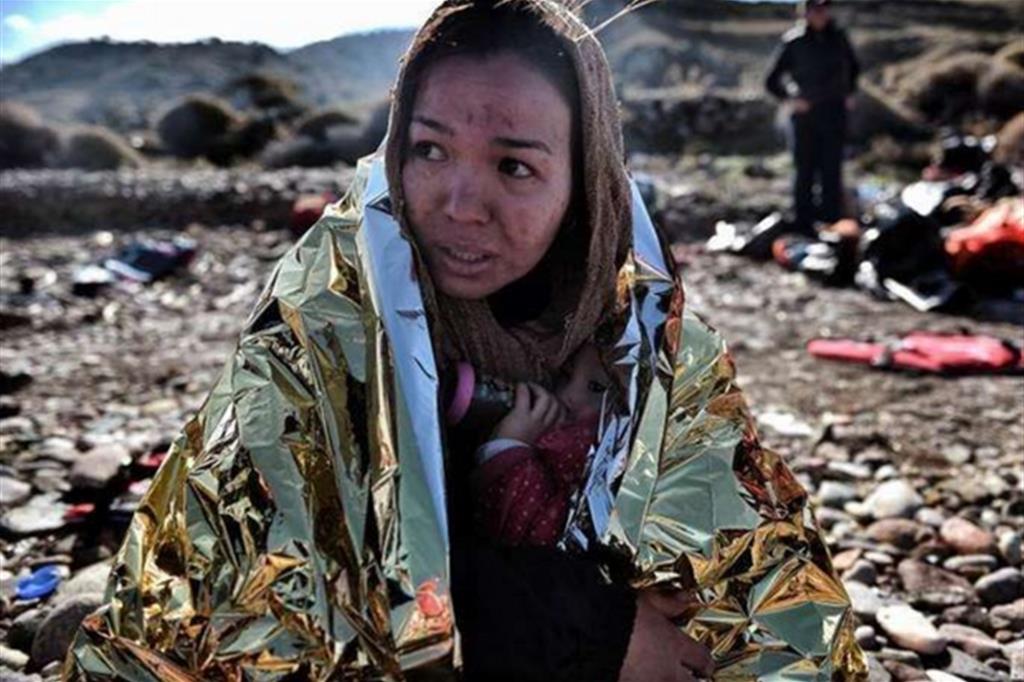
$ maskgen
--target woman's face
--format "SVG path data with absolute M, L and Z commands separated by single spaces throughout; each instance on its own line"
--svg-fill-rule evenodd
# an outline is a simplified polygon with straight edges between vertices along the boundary
M 448 57 L 429 67 L 420 83 L 412 114 L 402 175 L 408 220 L 435 284 L 444 294 L 463 299 L 479 299 L 490 295 L 532 271 L 551 245 L 569 205 L 572 187 L 571 108 L 553 85 L 517 55 L 501 54 L 486 58 Z

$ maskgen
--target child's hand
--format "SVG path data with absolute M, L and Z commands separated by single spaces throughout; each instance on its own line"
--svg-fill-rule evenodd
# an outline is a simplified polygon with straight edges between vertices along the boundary
M 555 396 L 536 384 L 518 383 L 515 389 L 515 400 L 513 408 L 496 426 L 492 438 L 497 439 L 505 438 L 513 439 L 532 445 L 547 431 L 557 424 L 563 416 L 564 408 Z

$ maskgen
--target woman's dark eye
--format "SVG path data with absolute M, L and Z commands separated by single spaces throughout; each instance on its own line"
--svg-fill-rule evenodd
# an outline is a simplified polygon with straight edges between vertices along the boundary
M 443 151 L 440 146 L 432 142 L 422 141 L 413 144 L 412 149 L 414 156 L 428 160 L 435 161 L 444 160 L 445 156 Z
M 601 382 L 595 381 L 588 381 L 588 390 L 594 393 L 602 393 L 607 390 L 607 386 Z
M 515 159 L 509 158 L 504 158 L 499 164 L 499 171 L 514 178 L 527 178 L 532 177 L 534 173 L 531 167 L 524 163 Z

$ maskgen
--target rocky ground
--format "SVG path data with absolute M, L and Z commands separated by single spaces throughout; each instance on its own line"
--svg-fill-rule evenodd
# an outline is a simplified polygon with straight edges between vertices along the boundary
M 1024 679 L 1024 580 L 1020 541 L 1024 528 L 1024 376 L 947 378 L 893 373 L 814 360 L 803 348 L 815 336 L 887 337 L 916 329 L 973 330 L 1024 342 L 1021 327 L 916 312 L 900 304 L 875 301 L 860 291 L 829 289 L 775 266 L 704 252 L 699 245 L 717 219 L 753 217 L 785 203 L 785 161 L 689 160 L 684 164 L 642 163 L 660 189 L 659 220 L 679 239 L 690 303 L 729 338 L 749 401 L 763 426 L 764 440 L 784 453 L 812 493 L 861 624 L 856 635 L 871 654 L 873 680 L 978 681 Z M 181 228 L 200 245 L 190 269 L 155 285 L 117 284 L 85 297 L 71 292 L 74 271 L 144 233 L 136 228 L 111 231 L 100 221 L 65 234 L 0 239 L 0 506 L 0 673 L 6 680 L 52 678 L 76 622 L 99 603 L 109 561 L 137 501 L 171 439 L 212 385 L 272 264 L 292 240 L 281 219 L 265 220 L 256 213 L 234 225 L 194 224 Z M 16 580 L 45 565 L 56 565 L 60 583 L 54 594 L 35 600 L 15 599 Z M 4 192 L 15 191 L 6 175 Z

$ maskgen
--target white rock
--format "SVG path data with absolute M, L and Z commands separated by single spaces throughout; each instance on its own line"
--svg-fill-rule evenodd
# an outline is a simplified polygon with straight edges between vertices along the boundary
M 876 616 L 878 624 L 888 635 L 891 641 L 899 646 L 921 654 L 932 655 L 940 654 L 947 649 L 948 642 L 924 615 L 909 606 L 902 604 L 881 606 Z
M 0 505 L 5 506 L 16 506 L 28 498 L 32 490 L 31 485 L 21 480 L 7 476 L 0 476 Z
M 917 510 L 923 506 L 924 500 L 912 486 L 903 479 L 893 479 L 882 483 L 875 488 L 865 501 L 865 506 L 876 519 L 899 517 L 904 518 L 912 518 Z
M 933 682 L 966 682 L 961 678 L 940 670 L 930 669 L 926 671 L 927 678 Z

